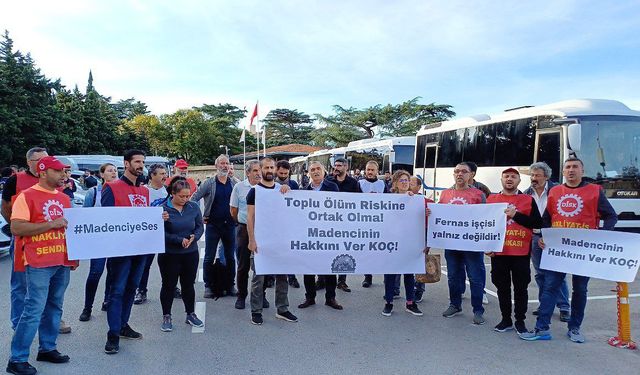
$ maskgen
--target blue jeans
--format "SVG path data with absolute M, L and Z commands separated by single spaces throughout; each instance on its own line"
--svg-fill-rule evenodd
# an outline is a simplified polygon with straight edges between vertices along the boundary
M 550 322 L 562 284 L 565 280 L 566 274 L 553 271 L 545 270 L 545 282 L 543 288 L 542 296 L 540 300 L 539 314 L 536 323 L 536 329 L 543 330 L 548 330 Z M 590 278 L 584 276 L 572 275 L 571 317 L 568 323 L 568 329 L 580 329 L 584 316 L 584 312 L 587 301 L 587 287 Z
M 482 304 L 482 299 L 486 281 L 486 277 L 484 263 L 484 254 L 479 252 L 452 250 L 445 250 L 445 257 L 447 264 L 447 274 L 450 300 L 450 304 L 455 307 L 461 309 L 462 301 L 463 288 L 465 284 L 465 272 L 469 279 L 471 295 L 471 302 L 474 314 L 477 313 L 484 314 L 484 308 Z
M 90 259 L 90 267 L 85 286 L 85 298 L 84 309 L 92 309 L 100 279 L 104 271 L 107 259 L 105 258 Z M 105 284 L 105 289 L 104 302 L 108 304 L 109 298 L 109 292 L 111 285 L 111 274 L 108 269 Z
M 27 291 L 24 303 L 24 309 L 17 324 L 11 343 L 11 353 L 10 362 L 28 362 L 30 348 L 37 331 L 39 335 L 39 352 L 47 352 L 56 349 L 56 344 L 62 311 L 64 296 L 70 277 L 70 267 L 58 266 L 39 268 L 27 267 L 24 273 L 27 285 Z
M 230 222 L 210 222 L 206 225 L 205 232 L 205 255 L 203 263 L 203 279 L 206 287 L 211 287 L 210 283 L 212 279 L 211 274 L 219 243 L 221 240 L 224 251 L 220 256 L 220 261 L 227 266 L 226 277 L 227 275 L 227 286 L 233 287 L 235 278 L 235 260 L 234 256 L 235 242 L 235 226 Z
M 25 299 L 27 288 L 25 272 L 14 272 L 14 238 L 12 235 L 10 244 L 11 268 L 11 276 L 10 280 L 11 292 L 11 309 L 10 316 L 12 327 L 15 330 L 24 308 Z
M 121 328 L 127 326 L 133 304 L 136 290 L 139 284 L 147 257 L 146 255 L 138 255 L 134 256 L 129 256 L 109 258 L 107 262 L 108 271 L 112 273 L 112 283 L 109 295 L 109 304 L 107 313 L 107 317 L 109 328 L 109 334 L 115 335 L 119 335 Z
M 548 271 L 540 269 L 542 250 L 538 245 L 538 241 L 542 236 L 538 234 L 534 234 L 532 239 L 531 260 L 535 270 L 535 280 L 539 290 L 538 295 L 539 302 L 541 301 L 543 288 L 545 281 L 545 275 Z M 569 294 L 566 279 L 563 279 L 558 295 L 558 298 L 555 305 L 562 311 L 569 311 L 570 307 L 568 298 Z
M 146 293 L 147 291 L 148 280 L 151 266 L 155 257 L 155 254 L 150 254 L 145 256 L 147 257 L 144 269 L 138 288 L 139 291 L 144 292 Z
M 399 279 L 400 275 L 398 274 L 384 274 L 385 294 L 385 299 L 387 303 L 393 303 L 394 292 L 398 287 L 396 283 Z M 415 298 L 415 278 L 413 274 L 404 274 L 405 295 L 407 302 L 412 302 Z

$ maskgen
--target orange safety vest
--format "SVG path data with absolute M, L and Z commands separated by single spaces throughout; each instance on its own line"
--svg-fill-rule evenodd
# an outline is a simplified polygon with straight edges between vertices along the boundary
M 532 230 L 525 227 L 517 223 L 512 218 L 507 221 L 505 240 L 502 252 L 496 252 L 495 256 L 524 256 L 528 255 L 531 247 L 532 234 Z M 532 205 L 533 199 L 530 195 L 522 194 L 513 195 L 491 194 L 487 199 L 487 203 L 507 203 L 511 206 L 514 206 L 519 213 L 529 216 L 532 211 Z
M 65 228 L 57 228 L 37 235 L 16 237 L 16 244 L 14 262 L 15 271 L 23 272 L 25 268 L 25 261 L 30 267 L 41 268 L 55 266 L 62 266 L 77 267 L 78 261 L 69 261 L 67 252 Z M 64 213 L 63 209 L 71 207 L 70 198 L 63 193 L 53 194 L 30 188 L 22 192 L 29 209 L 31 223 L 42 223 L 62 217 Z
M 551 217 L 551 227 L 560 228 L 569 228 L 598 229 L 599 223 L 598 202 L 600 191 L 600 186 L 592 184 L 588 184 L 584 186 L 576 188 L 570 188 L 563 185 L 554 186 L 548 193 L 547 210 Z
M 115 206 L 128 207 L 145 207 L 149 206 L 149 191 L 146 187 L 142 186 L 129 185 L 124 181 L 120 179 L 107 183 L 107 184 L 112 190 L 115 202 Z
M 23 191 L 28 189 L 32 187 L 39 182 L 39 178 L 31 175 L 30 173 L 24 172 L 20 172 L 16 174 L 16 190 L 15 195 L 11 197 L 11 203 L 13 203 L 19 194 Z

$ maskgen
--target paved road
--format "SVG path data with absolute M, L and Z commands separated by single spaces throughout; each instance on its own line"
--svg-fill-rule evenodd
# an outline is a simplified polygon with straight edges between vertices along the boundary
M 91 322 L 78 322 L 82 307 L 84 282 L 89 268 L 86 262 L 74 272 L 66 295 L 64 318 L 72 324 L 73 333 L 59 337 L 59 351 L 71 355 L 71 363 L 60 365 L 31 362 L 44 374 L 270 374 L 381 374 L 404 373 L 457 374 L 624 374 L 640 374 L 640 352 L 612 348 L 605 341 L 616 332 L 616 300 L 611 298 L 615 283 L 592 280 L 589 295 L 597 298 L 588 302 L 583 331 L 588 341 L 584 344 L 572 344 L 565 336 L 566 326 L 554 317 L 552 329 L 554 340 L 546 342 L 524 342 L 513 333 L 496 333 L 492 329 L 499 319 L 497 299 L 490 295 L 486 313 L 487 325 L 473 326 L 468 297 L 464 302 L 464 315 L 449 319 L 440 316 L 448 302 L 446 281 L 430 286 L 421 307 L 425 316 L 415 317 L 405 313 L 400 299 L 391 318 L 380 315 L 383 306 L 381 277 L 374 277 L 374 287 L 367 289 L 360 288 L 361 276 L 349 276 L 352 293 L 338 292 L 338 300 L 346 310 L 335 311 L 321 304 L 302 311 L 295 306 L 303 300 L 304 288 L 289 290 L 291 309 L 300 319 L 300 323 L 289 323 L 275 319 L 273 307 L 265 311 L 265 325 L 259 326 L 250 325 L 250 312 L 233 309 L 234 297 L 206 301 L 206 328 L 204 333 L 192 333 L 191 327 L 182 323 L 182 303 L 177 299 L 173 307 L 174 331 L 166 334 L 159 329 L 162 318 L 158 297 L 160 278 L 155 262 L 151 270 L 149 303 L 134 307 L 130 324 L 145 336 L 141 341 L 121 341 L 120 353 L 110 357 L 103 352 L 107 329 L 105 312 L 96 311 Z M 4 336 L 0 341 L 0 352 L 8 359 L 11 334 L 9 319 L 9 259 L 0 259 L 0 331 Z M 640 340 L 640 298 L 631 298 L 633 333 Z M 197 283 L 197 301 L 202 301 L 203 284 Z M 537 290 L 533 281 L 530 288 L 530 300 L 536 299 Z M 632 293 L 640 293 L 638 278 L 631 286 Z M 535 320 L 529 316 L 527 323 L 531 329 Z M 273 289 L 269 289 L 268 298 L 273 303 Z M 35 344 L 32 348 L 33 359 L 38 348 Z M 532 301 L 529 306 L 531 311 L 537 305 Z M 496 291 L 489 282 L 488 289 Z

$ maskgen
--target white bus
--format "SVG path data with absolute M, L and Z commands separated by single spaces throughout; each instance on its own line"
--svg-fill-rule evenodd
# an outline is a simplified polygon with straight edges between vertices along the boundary
M 574 155 L 584 161 L 585 180 L 601 185 L 618 215 L 617 230 L 640 231 L 640 111 L 634 111 L 618 101 L 597 99 L 563 101 L 546 105 L 513 109 L 493 116 L 479 115 L 424 126 L 417 134 L 414 164 L 416 174 L 424 178 L 424 183 L 437 200 L 440 191 L 453 185 L 453 170 L 456 164 L 462 161 L 473 161 L 479 166 L 476 179 L 485 184 L 494 192 L 501 191 L 500 172 L 506 167 L 516 167 L 522 174 L 529 174 L 528 166 L 536 161 L 545 161 L 553 170 L 552 180 L 561 182 L 562 161 Z M 529 186 L 529 180 L 524 177 L 520 187 L 522 191 Z
M 350 169 L 364 171 L 366 164 L 369 160 L 374 160 L 379 164 L 380 168 L 379 172 L 382 176 L 385 172 L 394 172 L 402 168 L 412 174 L 413 172 L 414 160 L 413 162 L 416 137 L 407 136 L 405 137 L 397 137 L 382 139 L 367 139 L 350 142 L 344 149 L 344 155 L 350 164 Z
M 291 167 L 290 172 L 290 179 L 296 181 L 300 185 L 302 185 L 302 177 L 306 174 L 307 170 L 307 156 L 299 156 L 288 159 Z
M 325 149 L 313 152 L 307 156 L 307 163 L 314 162 L 320 162 L 326 169 L 327 173 L 331 173 L 336 158 L 345 157 L 344 147 L 339 148 L 329 149 Z

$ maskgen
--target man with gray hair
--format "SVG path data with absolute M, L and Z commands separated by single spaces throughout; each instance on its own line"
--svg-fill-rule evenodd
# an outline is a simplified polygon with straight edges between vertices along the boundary
M 530 171 L 531 185 L 524 193 L 532 196 L 536 203 L 541 215 L 543 215 L 547 205 L 548 193 L 550 189 L 558 184 L 550 180 L 552 173 L 551 168 L 544 162 L 536 162 L 529 167 Z M 541 297 L 545 278 L 544 270 L 540 269 L 540 265 L 542 250 L 538 244 L 541 237 L 541 233 L 540 229 L 534 229 L 533 233 L 531 249 L 531 258 L 535 271 L 535 280 L 539 290 L 538 295 L 538 301 Z M 570 318 L 570 305 L 568 299 L 568 287 L 565 279 L 561 286 L 556 305 L 560 311 L 560 320 L 564 322 L 568 322 Z M 538 315 L 538 309 L 533 311 L 533 315 Z
M 238 293 L 235 305 L 235 309 L 244 309 L 246 305 L 246 299 L 248 295 L 248 281 L 251 262 L 250 261 L 251 253 L 248 248 L 249 239 L 247 229 L 247 195 L 251 189 L 257 185 L 261 180 L 261 173 L 260 162 L 257 160 L 250 160 L 245 163 L 245 180 L 235 185 L 232 192 L 230 200 L 230 210 L 232 218 L 238 223 L 238 230 L 236 238 L 237 244 L 236 248 L 237 262 L 237 281 Z
M 220 261 L 225 267 L 224 275 L 218 280 L 224 280 L 223 285 L 216 285 L 226 295 L 231 296 L 237 294 L 234 290 L 235 268 L 234 250 L 235 246 L 235 224 L 230 211 L 230 200 L 235 181 L 228 177 L 230 164 L 227 155 L 219 155 L 215 161 L 217 172 L 216 177 L 205 180 L 191 198 L 191 200 L 197 202 L 204 198 L 204 208 L 203 221 L 206 225 L 205 234 L 205 255 L 203 263 L 203 275 L 205 286 L 204 298 L 215 298 L 213 287 L 213 272 L 218 243 L 222 241 L 224 250 L 220 253 Z

